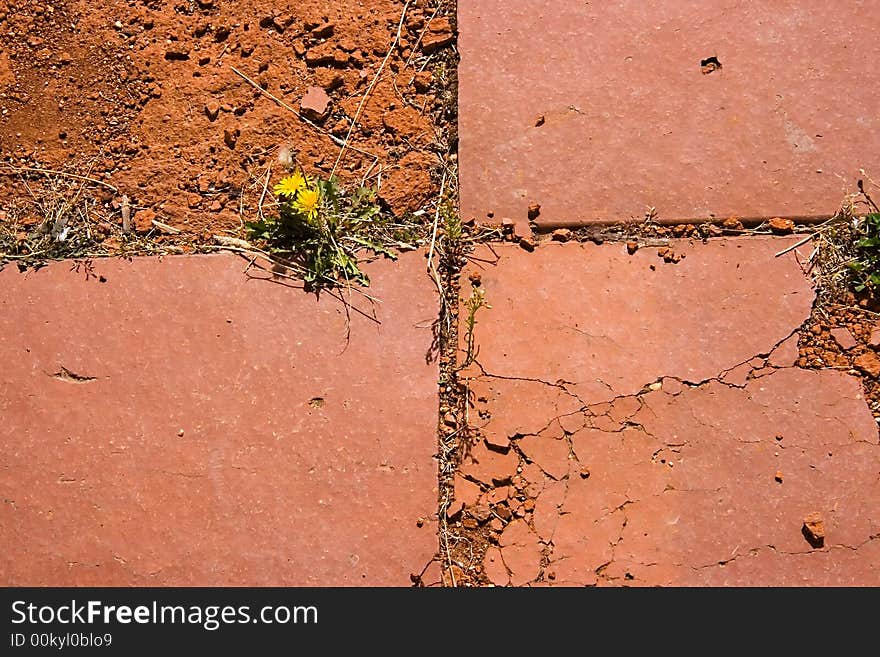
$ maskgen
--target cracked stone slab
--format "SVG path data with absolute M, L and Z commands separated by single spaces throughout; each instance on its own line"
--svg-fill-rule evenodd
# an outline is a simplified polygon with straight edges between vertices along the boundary
M 815 294 L 794 253 L 773 257 L 794 240 L 750 238 L 674 246 L 687 257 L 677 264 L 666 264 L 647 248 L 629 257 L 621 245 L 543 244 L 531 255 L 514 246 L 497 248 L 497 265 L 478 265 L 489 308 L 480 309 L 476 322 L 477 366 L 468 369 L 474 427 L 482 437 L 505 432 L 519 463 L 515 469 L 508 455 L 504 469 L 532 509 L 503 528 L 498 544 L 484 559 L 484 574 L 497 585 L 878 585 L 877 551 L 880 535 L 880 450 L 878 431 L 858 379 L 838 370 L 805 370 L 792 366 L 797 355 L 796 330 L 808 317 Z M 804 521 L 816 513 L 825 526 L 825 543 L 814 546 L 804 534 Z M 474 466 L 466 456 L 461 467 L 465 477 Z M 536 576 L 537 554 L 544 558 Z M 536 535 L 537 548 L 525 539 Z
M 318 298 L 282 284 L 246 278 L 242 260 L 226 255 L 94 261 L 91 267 L 59 263 L 22 275 L 13 266 L 0 271 L 0 440 L 3 456 L 0 472 L 0 580 L 5 585 L 411 585 L 410 574 L 422 572 L 436 552 L 436 476 L 437 363 L 427 360 L 438 303 L 420 255 L 369 264 L 375 307 L 354 295 L 351 315 L 349 341 L 345 308 L 327 293 Z
M 550 5 L 523 0 L 487 0 L 460 3 L 458 10 L 460 158 L 462 215 L 492 222 L 526 222 L 531 204 L 541 205 L 537 223 L 547 228 L 643 218 L 654 207 L 663 222 L 733 216 L 747 219 L 779 216 L 812 219 L 833 214 L 865 165 L 866 154 L 880 152 L 880 123 L 874 91 L 880 84 L 880 45 L 875 40 L 856 47 L 838 35 L 850 33 L 852 24 L 880 28 L 880 18 L 857 3 L 785 0 L 766 4 L 721 0 L 693 3 L 634 0 L 592 3 L 558 0 Z M 852 71 L 860 71 L 860 84 L 852 85 Z M 840 89 L 849 89 L 845 102 L 840 102 Z
M 540 572 L 540 564 L 542 556 L 542 549 L 537 536 L 531 528 L 522 520 L 515 520 L 506 526 L 499 540 L 499 545 L 502 562 L 509 573 L 509 580 L 503 575 L 492 582 L 498 585 L 506 585 L 521 586 L 535 580 Z
M 555 385 L 541 394 L 564 414 L 571 406 L 571 399 L 596 403 L 636 393 L 647 384 L 666 377 L 697 383 L 723 374 L 759 355 L 768 355 L 808 318 L 814 298 L 813 286 L 801 269 L 795 251 L 776 259 L 773 254 L 794 243 L 794 238 L 757 238 L 701 241 L 672 240 L 675 251 L 686 257 L 677 264 L 665 263 L 654 248 L 643 247 L 630 256 L 623 244 L 549 243 L 530 254 L 516 246 L 493 247 L 500 258 L 496 266 L 473 264 L 464 276 L 478 270 L 491 308 L 478 310 L 479 364 L 492 378 L 478 385 L 477 396 L 494 397 L 481 388 L 503 385 L 503 378 L 529 382 L 516 385 L 521 397 L 535 382 Z M 523 433 L 553 418 L 531 417 L 538 411 L 523 400 L 493 422 Z M 491 259 L 489 250 L 477 256 Z

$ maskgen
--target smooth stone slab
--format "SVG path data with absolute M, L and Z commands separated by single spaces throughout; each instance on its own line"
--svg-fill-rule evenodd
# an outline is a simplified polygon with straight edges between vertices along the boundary
M 247 279 L 243 260 L 229 255 L 93 261 L 92 269 L 66 262 L 21 275 L 13 266 L 0 271 L 0 536 L 0 582 L 5 585 L 406 585 L 436 553 L 436 489 L 437 363 L 427 361 L 438 304 L 420 253 L 368 265 L 375 305 L 354 293 L 352 303 L 381 322 L 351 310 L 349 341 L 346 314 L 341 302 L 325 294 L 319 299 L 279 282 Z

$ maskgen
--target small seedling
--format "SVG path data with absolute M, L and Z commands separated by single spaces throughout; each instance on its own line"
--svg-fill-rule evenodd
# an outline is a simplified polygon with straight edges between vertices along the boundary
M 491 306 L 486 302 L 484 289 L 480 287 L 474 287 L 470 296 L 465 302 L 466 317 L 465 322 L 465 328 L 466 352 L 465 359 L 459 369 L 463 369 L 474 363 L 479 353 L 479 347 L 475 345 L 475 336 L 474 331 L 476 324 L 476 315 L 479 310 L 483 308 L 491 309 Z
M 460 217 L 451 201 L 446 200 L 441 204 L 440 213 L 443 220 L 444 233 L 447 239 L 451 242 L 456 243 L 460 242 L 463 233 L 461 220 Z
M 456 267 L 464 249 L 463 239 L 463 229 L 460 217 L 453 203 L 449 200 L 444 199 L 440 204 L 439 211 L 443 229 L 443 237 L 440 248 L 443 265 L 447 267 Z

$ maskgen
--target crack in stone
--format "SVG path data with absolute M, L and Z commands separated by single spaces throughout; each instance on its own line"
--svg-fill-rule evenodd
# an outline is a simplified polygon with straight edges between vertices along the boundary
M 563 418 L 571 417 L 579 414 L 584 416 L 586 412 L 583 408 L 575 411 L 568 413 L 563 414 L 558 416 L 551 421 L 550 424 L 554 421 L 559 421 Z M 584 418 L 584 422 L 581 426 L 573 432 L 566 430 L 565 427 L 561 425 L 566 436 L 570 436 L 586 427 L 586 418 Z M 549 428 L 549 424 L 545 429 Z
M 809 321 L 809 317 L 803 323 L 775 342 L 769 350 L 760 352 L 722 370 L 716 375 L 700 380 L 693 380 L 673 375 L 661 375 L 641 387 L 636 393 L 620 393 L 611 385 L 600 378 L 593 379 L 606 388 L 613 396 L 605 399 L 597 400 L 587 403 L 578 395 L 565 386 L 575 386 L 583 383 L 559 379 L 555 383 L 538 378 L 500 375 L 489 373 L 478 360 L 473 360 L 481 371 L 481 376 L 492 379 L 534 382 L 561 389 L 583 405 L 582 411 L 586 412 L 590 406 L 606 403 L 612 403 L 618 400 L 635 397 L 640 400 L 643 395 L 656 391 L 656 386 L 666 379 L 674 380 L 690 388 L 699 388 L 714 382 L 735 389 L 744 389 L 752 379 L 751 374 L 758 370 L 769 368 L 775 371 L 786 369 L 800 369 L 796 365 L 780 367 L 767 364 L 767 360 L 773 352 L 789 339 L 800 333 Z M 762 367 L 753 367 L 749 373 L 747 383 L 740 385 L 726 381 L 722 378 L 741 366 L 746 365 L 757 357 L 765 361 Z M 568 327 L 575 331 L 591 337 L 595 337 L 577 328 Z M 679 396 L 680 392 L 671 396 Z
M 767 360 L 774 351 L 779 348 L 782 344 L 802 331 L 810 320 L 808 317 L 805 321 L 791 331 L 784 337 L 776 342 L 767 352 L 761 352 L 733 366 L 722 371 L 716 378 L 720 378 L 741 366 L 747 364 L 752 360 L 756 358 L 760 358 L 764 360 L 764 365 L 760 368 L 752 368 L 752 372 L 758 369 L 762 369 L 765 367 L 771 367 L 774 369 L 785 369 L 766 364 Z
M 546 381 L 538 378 L 507 376 L 488 373 L 479 361 L 475 360 L 474 362 L 480 369 L 482 377 L 504 380 L 521 381 L 540 383 L 549 386 L 559 388 L 577 399 L 577 396 L 565 389 L 564 385 L 578 385 L 574 382 L 570 382 L 560 379 L 555 383 Z
M 661 376 L 641 388 L 638 392 L 627 394 L 618 394 L 612 397 L 589 403 L 584 403 L 580 397 L 566 388 L 565 385 L 577 385 L 577 383 L 560 380 L 555 384 L 539 379 L 524 377 L 515 377 L 501 376 L 484 373 L 484 377 L 505 380 L 534 382 L 558 388 L 583 404 L 581 408 L 575 411 L 554 416 L 538 431 L 518 435 L 537 435 L 548 429 L 551 424 L 561 418 L 584 413 L 588 418 L 605 417 L 617 422 L 623 428 L 629 426 L 633 428 L 640 428 L 640 423 L 626 421 L 643 410 L 649 410 L 656 418 L 656 413 L 652 407 L 644 401 L 643 396 L 655 392 L 662 391 L 662 388 L 651 388 L 665 379 L 669 379 L 677 381 L 689 389 L 698 389 L 713 384 L 721 385 L 731 389 L 744 390 L 749 384 L 738 385 L 722 380 L 723 375 L 739 366 L 737 365 L 717 375 L 697 382 L 673 376 Z M 636 399 L 640 405 L 639 409 L 631 413 L 622 421 L 615 420 L 610 416 L 611 409 L 598 413 L 592 410 L 595 406 L 610 404 L 623 399 Z M 795 366 L 788 367 L 771 367 L 775 371 L 790 369 L 805 369 Z M 674 397 L 681 395 L 684 390 L 674 393 L 664 393 Z M 748 363 L 753 357 L 739 364 Z M 828 419 L 838 419 L 835 417 L 824 416 Z M 600 429 L 609 432 L 620 431 L 621 429 L 611 431 Z
M 95 376 L 83 375 L 72 371 L 62 365 L 58 371 L 48 375 L 54 378 L 68 383 L 77 384 L 81 384 L 93 382 L 99 380 L 99 377 Z
M 530 382 L 557 388 L 582 404 L 580 409 L 552 416 L 540 430 L 511 437 L 512 441 L 525 436 L 539 436 L 550 429 L 554 422 L 559 422 L 569 449 L 569 459 L 580 465 L 571 437 L 588 427 L 608 434 L 623 433 L 630 429 L 642 432 L 645 436 L 663 444 L 652 453 L 651 462 L 666 450 L 679 454 L 691 441 L 672 442 L 652 433 L 642 422 L 631 419 L 639 413 L 649 414 L 658 421 L 663 418 L 645 397 L 651 392 L 662 392 L 676 398 L 687 390 L 698 390 L 713 385 L 744 392 L 748 402 L 756 405 L 756 411 L 768 417 L 773 411 L 770 403 L 756 399 L 755 380 L 785 370 L 816 371 L 796 364 L 778 366 L 770 362 L 774 352 L 788 341 L 800 335 L 809 322 L 808 317 L 801 325 L 793 329 L 767 349 L 720 371 L 717 375 L 696 381 L 679 376 L 660 375 L 634 393 L 621 394 L 611 385 L 599 378 L 594 380 L 608 390 L 612 396 L 587 403 L 569 387 L 585 384 L 559 379 L 554 383 L 538 378 L 497 375 L 488 373 L 481 363 L 475 363 L 486 379 Z M 624 518 L 617 539 L 611 542 L 611 558 L 594 569 L 596 577 L 611 582 L 622 578 L 608 577 L 607 571 L 617 558 L 616 551 L 625 539 L 625 530 L 629 521 L 626 511 L 628 506 L 658 498 L 669 492 L 716 494 L 729 490 L 729 485 L 710 488 L 676 488 L 668 484 L 662 492 L 640 499 L 628 499 L 609 511 L 605 510 L 592 521 L 595 526 L 620 511 Z M 545 555 L 552 565 L 571 559 L 571 555 L 562 555 L 557 559 L 552 559 L 556 548 L 554 537 L 560 519 L 572 512 L 564 509 L 568 501 L 569 483 L 575 472 L 569 465 L 569 472 L 558 479 L 546 472 L 541 464 L 528 458 L 515 442 L 510 442 L 523 462 L 534 463 L 547 477 L 564 486 L 560 502 L 547 515 L 555 518 L 549 537 L 542 537 L 534 528 L 534 516 L 525 521 L 547 548 Z M 823 548 L 788 552 L 779 550 L 773 545 L 765 545 L 742 550 L 738 545 L 729 557 L 701 565 L 677 563 L 671 565 L 698 571 L 725 566 L 744 556 L 753 556 L 766 549 L 787 556 L 807 555 L 835 550 L 856 550 L 879 538 L 880 534 L 875 534 L 855 545 L 839 544 L 827 545 Z M 736 426 L 724 430 L 724 439 L 748 445 L 773 444 L 772 436 L 747 440 L 734 434 Z M 811 409 L 817 417 L 844 425 L 844 421 L 836 412 L 839 403 L 826 403 L 827 408 Z M 696 426 L 719 431 L 724 427 L 713 426 L 710 418 L 699 418 L 696 405 L 687 403 L 684 407 Z M 620 418 L 614 407 L 615 401 L 635 398 L 639 408 Z M 562 426 L 562 419 L 584 414 L 584 424 L 572 431 Z M 880 442 L 856 438 L 850 430 L 850 442 L 843 445 L 834 444 L 835 449 L 851 448 L 859 442 L 876 447 Z M 724 380 L 732 371 L 750 366 L 742 384 Z M 809 450 L 790 440 L 787 445 L 777 441 L 774 446 L 779 449 L 796 449 L 805 455 Z M 594 425 L 595 418 L 605 418 L 618 426 L 615 430 Z M 580 328 L 564 327 L 593 339 L 613 340 L 605 336 L 595 336 Z M 664 380 L 677 382 L 682 387 L 674 392 L 664 391 Z M 865 401 L 860 395 L 855 398 L 841 394 L 841 399 Z M 646 563 L 632 561 L 641 566 L 655 566 L 656 562 Z M 537 502 L 545 492 L 546 488 L 532 498 Z M 510 575 L 510 570 L 502 557 L 502 562 Z M 607 405 L 606 410 L 599 411 L 600 405 Z M 626 579 L 635 579 L 628 572 Z M 760 363 L 752 364 L 758 358 Z
M 628 499 L 616 508 L 609 516 L 618 511 L 620 511 L 623 516 L 623 520 L 618 538 L 615 542 L 611 543 L 611 557 L 609 561 L 609 565 L 614 562 L 617 548 L 624 539 L 624 533 L 628 523 L 628 517 L 626 514 L 626 506 L 636 502 Z
M 551 418 L 546 424 L 536 431 L 525 433 L 520 433 L 518 432 L 512 436 L 506 436 L 510 440 L 518 440 L 527 437 L 540 437 L 545 432 L 550 429 L 554 422 L 557 422 L 560 418 L 579 413 L 580 411 L 574 411 L 576 412 L 561 415 Z M 564 428 L 562 432 L 567 433 Z
M 799 334 L 809 319 L 776 342 L 767 352 L 760 352 L 723 370 L 717 375 L 698 381 L 671 376 L 658 378 L 655 382 L 667 378 L 674 379 L 691 388 L 699 388 L 713 382 L 735 389 L 744 389 L 752 379 L 751 377 L 754 372 L 761 369 L 770 368 L 774 370 L 793 369 L 803 369 L 796 366 L 789 366 L 779 367 L 767 364 L 767 360 L 771 354 L 785 342 L 794 336 Z M 763 366 L 759 368 L 754 367 L 749 371 L 747 383 L 740 385 L 723 380 L 723 377 L 738 368 L 748 364 L 756 358 L 760 358 L 765 361 Z M 639 395 L 646 394 L 640 391 Z
M 716 562 L 702 565 L 703 566 L 696 566 L 681 564 L 683 563 L 673 564 L 677 567 L 686 567 L 696 572 L 715 567 L 724 566 L 735 561 L 742 556 L 752 556 L 760 551 L 760 548 L 750 548 L 747 552 L 736 554 L 740 547 L 737 546 L 730 557 L 726 559 L 721 559 Z M 765 546 L 769 548 L 773 546 Z
M 787 556 L 811 556 L 817 554 L 827 553 L 835 549 L 857 551 L 865 545 L 875 540 L 880 539 L 880 533 L 870 536 L 862 542 L 854 546 L 843 544 L 826 545 L 825 547 L 818 549 L 807 549 L 800 551 L 786 551 L 778 549 L 775 545 L 769 544 L 750 548 L 744 552 L 736 554 L 739 546 L 733 550 L 735 554 L 729 558 L 698 566 L 688 565 L 681 563 L 673 564 L 677 567 L 687 567 L 694 571 L 700 571 L 721 566 L 725 566 L 743 556 L 753 556 L 757 554 L 762 550 L 768 549 L 777 554 Z

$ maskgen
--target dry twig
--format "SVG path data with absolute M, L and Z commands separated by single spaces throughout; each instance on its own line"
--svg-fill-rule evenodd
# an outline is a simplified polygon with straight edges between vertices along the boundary
M 32 167 L 15 167 L 6 163 L 5 165 L 8 169 L 14 173 L 18 174 L 25 173 L 40 173 L 48 175 L 56 175 L 64 177 L 92 183 L 102 186 L 118 194 L 118 189 L 112 185 L 103 181 L 90 177 L 61 171 Z

